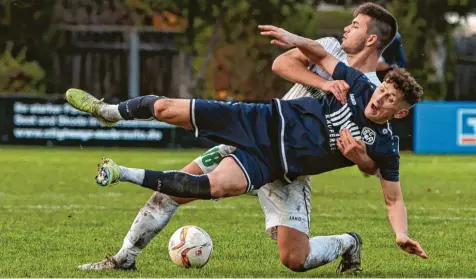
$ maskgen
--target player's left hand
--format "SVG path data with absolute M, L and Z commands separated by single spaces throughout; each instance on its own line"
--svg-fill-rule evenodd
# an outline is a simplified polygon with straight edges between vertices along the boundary
M 340 131 L 340 137 L 337 141 L 337 146 L 340 152 L 349 160 L 353 162 L 358 165 L 362 160 L 368 156 L 366 152 L 366 146 L 364 142 L 360 140 L 356 140 L 351 134 L 349 129 L 345 128 Z
M 271 44 L 273 44 L 283 48 L 289 48 L 294 47 L 297 40 L 298 40 L 299 36 L 290 32 L 286 31 L 285 29 L 281 28 L 271 25 L 260 25 L 257 27 L 261 30 L 260 34 L 268 37 L 275 38 L 271 40 Z
M 399 247 L 407 253 L 416 255 L 424 259 L 427 259 L 428 257 L 426 253 L 421 246 L 417 241 L 413 240 L 409 237 L 406 235 L 400 234 L 396 236 L 396 242 Z
M 325 92 L 329 92 L 332 93 L 341 104 L 345 104 L 347 101 L 347 94 L 350 88 L 346 81 L 342 80 L 329 80 L 327 81 L 326 81 L 321 89 Z

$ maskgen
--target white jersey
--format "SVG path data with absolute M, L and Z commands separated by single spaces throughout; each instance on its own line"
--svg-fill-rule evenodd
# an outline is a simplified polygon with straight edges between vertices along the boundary
M 316 40 L 324 49 L 339 60 L 349 66 L 347 55 L 343 50 L 338 40 L 332 37 L 327 37 Z M 296 83 L 286 94 L 282 99 L 286 100 L 299 98 L 304 97 L 317 97 L 324 93 L 320 89 L 311 87 Z M 320 67 L 315 64 L 311 64 L 309 67 L 310 70 L 316 74 L 328 80 L 332 79 L 330 75 Z M 371 72 L 365 74 L 369 79 L 372 83 L 378 86 L 381 83 L 377 76 L 376 72 Z

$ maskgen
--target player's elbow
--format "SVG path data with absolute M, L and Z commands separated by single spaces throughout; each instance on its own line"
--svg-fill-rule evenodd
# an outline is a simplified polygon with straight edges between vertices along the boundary
M 286 61 L 285 60 L 289 58 L 286 58 L 283 53 L 282 55 L 278 56 L 273 62 L 272 66 L 272 70 L 275 74 L 282 75 L 285 70 Z
M 306 56 L 297 49 L 293 49 L 280 55 L 274 60 L 271 68 L 273 72 L 281 76 L 286 78 L 289 73 L 293 72 L 293 69 L 301 67 L 306 69 L 309 65 L 309 62 Z

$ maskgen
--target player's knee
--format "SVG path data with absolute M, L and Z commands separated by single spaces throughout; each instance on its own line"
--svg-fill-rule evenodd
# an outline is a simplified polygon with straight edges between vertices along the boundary
M 170 109 L 172 100 L 164 98 L 165 99 L 160 99 L 155 102 L 154 105 L 154 115 L 156 119 L 161 120 L 165 119 L 170 118 Z
M 171 99 L 166 98 L 158 100 L 154 103 L 154 115 L 157 120 L 165 122 L 174 125 L 187 129 L 192 129 L 190 117 L 190 100 L 176 99 Z
M 284 251 L 280 251 L 280 259 L 283 265 L 284 265 L 289 269 L 296 272 L 301 272 L 305 271 L 304 265 L 307 257 L 303 252 L 296 249 L 291 249 Z

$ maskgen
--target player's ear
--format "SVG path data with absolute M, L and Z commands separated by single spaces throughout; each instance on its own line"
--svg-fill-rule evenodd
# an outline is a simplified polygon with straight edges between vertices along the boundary
M 398 111 L 398 112 L 394 114 L 394 118 L 399 119 L 404 117 L 408 115 L 409 111 L 408 109 L 404 108 Z
M 373 45 L 377 45 L 378 43 L 378 36 L 375 34 L 371 34 L 367 36 L 366 44 L 368 47 Z

